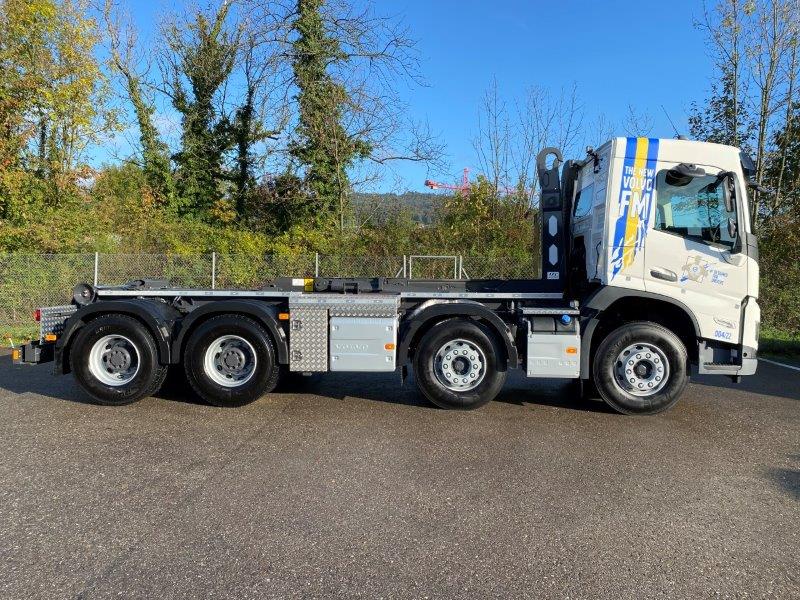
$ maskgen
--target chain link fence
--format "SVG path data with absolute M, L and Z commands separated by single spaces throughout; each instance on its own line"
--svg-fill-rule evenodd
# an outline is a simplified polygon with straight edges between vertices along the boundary
M 539 265 L 535 258 L 444 256 L 342 256 L 311 254 L 287 256 L 279 255 L 221 254 L 185 255 L 114 254 L 0 254 L 0 328 L 30 325 L 32 310 L 37 307 L 70 303 L 72 287 L 81 282 L 92 282 L 103 285 L 119 285 L 131 280 L 145 277 L 167 279 L 172 286 L 188 288 L 258 289 L 270 280 L 279 277 L 409 277 L 425 279 L 485 279 L 498 278 L 515 279 L 539 277 Z

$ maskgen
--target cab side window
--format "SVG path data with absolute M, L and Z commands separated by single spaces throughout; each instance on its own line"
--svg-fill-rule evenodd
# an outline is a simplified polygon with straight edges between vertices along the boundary
M 696 241 L 733 247 L 736 241 L 729 236 L 727 224 L 729 218 L 737 219 L 735 212 L 728 212 L 725 206 L 723 184 L 716 175 L 704 175 L 693 177 L 680 174 L 673 170 L 665 169 L 658 172 L 656 183 L 656 202 L 655 229 L 674 234 Z
M 574 217 L 579 218 L 587 215 L 591 210 L 593 203 L 593 198 L 594 194 L 593 189 L 593 184 L 590 184 L 577 192 L 574 202 Z

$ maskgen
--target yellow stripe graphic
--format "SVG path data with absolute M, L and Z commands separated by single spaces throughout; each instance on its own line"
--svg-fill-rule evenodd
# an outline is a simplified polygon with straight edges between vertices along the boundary
M 631 194 L 629 198 L 628 214 L 627 216 L 624 240 L 623 257 L 623 267 L 629 266 L 633 261 L 635 256 L 634 252 L 635 248 L 639 221 L 639 215 L 637 210 L 635 210 L 635 199 L 641 198 L 645 178 L 643 175 L 643 170 L 646 165 L 649 147 L 649 139 L 641 137 L 637 138 L 634 165 L 634 169 L 632 184 L 630 188 Z

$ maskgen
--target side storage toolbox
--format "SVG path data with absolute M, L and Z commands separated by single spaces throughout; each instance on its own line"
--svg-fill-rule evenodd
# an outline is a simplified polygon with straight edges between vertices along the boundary
M 529 378 L 578 378 L 580 374 L 580 335 L 577 314 L 572 311 L 558 312 L 530 310 L 524 309 L 523 313 L 527 315 L 527 346 L 526 373 Z
M 331 317 L 330 322 L 330 371 L 358 371 L 365 372 L 394 371 L 396 364 L 397 318 Z
M 342 371 L 368 372 L 373 371 L 394 371 L 396 363 L 399 295 L 381 295 L 371 296 L 335 294 L 298 294 L 289 297 L 290 319 L 289 338 L 290 370 L 307 372 Z

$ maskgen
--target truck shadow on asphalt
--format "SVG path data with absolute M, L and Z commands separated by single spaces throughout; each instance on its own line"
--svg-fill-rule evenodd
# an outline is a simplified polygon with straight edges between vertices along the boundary
M 428 410 L 441 410 L 429 402 L 417 388 L 412 372 L 401 386 L 399 374 L 395 373 L 372 374 L 368 373 L 328 373 L 308 377 L 293 375 L 277 387 L 276 393 L 314 396 L 340 400 L 353 399 L 416 407 Z M 572 383 L 550 379 L 530 380 L 520 373 L 512 373 L 494 402 L 519 406 L 534 405 L 562 408 L 584 412 L 614 413 L 601 401 L 578 399 L 576 386 Z
M 308 377 L 293 375 L 281 382 L 274 393 L 289 395 L 309 395 L 332 398 L 340 400 L 353 399 L 416 407 L 427 410 L 441 410 L 428 402 L 418 390 L 411 373 L 401 387 L 398 374 L 330 373 Z M 613 413 L 602 401 L 580 399 L 572 383 L 545 379 L 533 381 L 518 373 L 512 373 L 495 402 L 519 406 L 542 406 L 568 409 L 583 412 Z M 78 386 L 71 376 L 55 376 L 48 365 L 14 367 L 10 365 L 0 366 L 0 390 L 6 390 L 15 394 L 32 394 L 57 400 L 89 405 L 95 404 Z M 154 396 L 167 401 L 205 406 L 206 404 L 193 393 L 179 369 L 170 370 L 165 386 Z
M 309 377 L 293 376 L 279 385 L 275 393 L 327 397 L 343 400 L 350 398 L 437 410 L 417 389 L 411 373 L 401 387 L 398 374 L 331 373 Z M 567 409 L 580 412 L 613 414 L 613 410 L 599 399 L 580 399 L 575 383 L 549 379 L 529 380 L 521 373 L 512 372 L 504 388 L 494 402 L 518 406 L 541 406 Z M 55 376 L 47 365 L 19 367 L 7 365 L 0 367 L 0 388 L 16 394 L 28 393 L 81 404 L 93 404 L 92 400 L 85 395 L 70 376 Z M 720 377 L 693 375 L 692 384 L 706 387 L 800 400 L 800 388 L 793 379 L 795 375 L 773 366 L 779 372 L 766 376 L 744 378 L 738 385 Z M 179 370 L 173 370 L 156 397 L 164 400 L 204 406 L 204 402 L 195 396 Z
M 741 383 L 733 383 L 728 377 L 709 375 L 698 375 L 693 373 L 691 383 L 701 386 L 714 388 L 718 390 L 727 390 L 749 393 L 764 396 L 780 397 L 800 401 L 800 376 L 793 371 L 766 363 L 761 363 L 755 376 L 742 377 Z
M 796 501 L 800 502 L 800 469 L 784 468 L 774 468 L 767 471 L 768 475 L 779 488 Z M 796 461 L 800 457 L 795 457 Z

